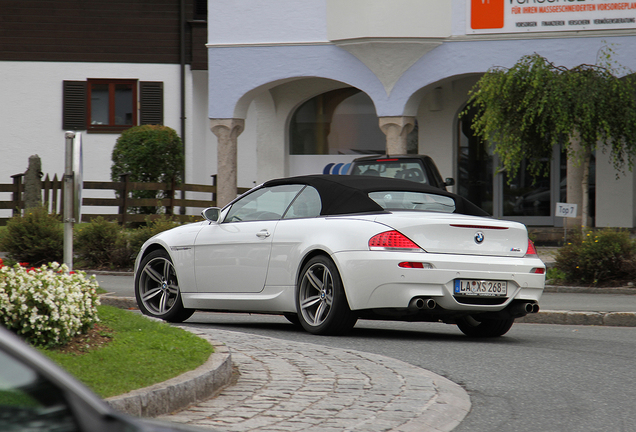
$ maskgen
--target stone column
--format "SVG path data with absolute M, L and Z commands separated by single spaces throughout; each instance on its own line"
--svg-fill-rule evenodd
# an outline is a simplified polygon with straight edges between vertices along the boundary
M 38 207 L 42 205 L 42 183 L 41 179 L 42 175 L 41 168 L 41 158 L 37 155 L 33 155 L 29 157 L 27 172 L 26 170 L 24 180 L 25 187 L 24 191 L 25 201 L 25 209 L 29 209 Z
M 244 119 L 210 119 L 210 129 L 216 135 L 218 140 L 217 151 L 218 158 L 217 163 L 217 194 L 216 196 L 217 206 L 221 207 L 227 204 L 237 196 L 237 139 L 244 129 Z
M 407 135 L 413 130 L 415 123 L 415 118 L 408 116 L 398 116 L 394 117 L 379 117 L 379 127 L 386 136 L 386 149 L 387 155 L 407 154 Z

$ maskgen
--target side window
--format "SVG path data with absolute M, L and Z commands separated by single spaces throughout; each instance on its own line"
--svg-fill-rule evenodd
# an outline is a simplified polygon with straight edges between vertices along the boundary
M 85 81 L 63 81 L 63 122 L 62 126 L 64 130 L 86 130 L 90 132 L 120 132 L 130 127 L 140 124 L 163 125 L 163 82 L 140 82 L 136 80 L 96 79 L 90 79 Z
M 303 189 L 303 185 L 283 185 L 279 186 L 269 187 L 259 189 L 242 198 L 231 206 L 223 222 L 240 222 L 260 220 L 276 220 L 280 219 L 289 205 L 299 192 Z
M 9 432 L 14 431 L 49 431 L 74 432 L 79 430 L 69 407 L 61 390 L 29 367 L 7 354 L 0 351 L 0 430 Z
M 319 216 L 321 211 L 321 201 L 320 196 L 316 189 L 310 186 L 306 186 L 303 190 L 295 199 L 283 217 L 284 219 L 307 218 Z

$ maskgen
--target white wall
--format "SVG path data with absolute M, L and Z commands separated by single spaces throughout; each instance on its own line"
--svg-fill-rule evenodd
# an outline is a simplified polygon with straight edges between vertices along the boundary
M 180 132 L 180 84 L 179 65 L 146 64 L 92 63 L 19 62 L 0 62 L 0 94 L 2 98 L 0 105 L 0 126 L 3 132 L 0 141 L 1 156 L 0 161 L 0 183 L 11 183 L 11 175 L 26 172 L 29 156 L 38 154 L 42 161 L 42 172 L 60 176 L 64 173 L 65 132 L 62 127 L 63 80 L 84 80 L 91 78 L 137 79 L 141 81 L 162 81 L 164 85 L 164 124 Z M 111 153 L 119 134 L 87 133 L 82 130 L 84 169 L 83 178 L 87 181 L 110 181 Z M 192 95 L 192 81 L 188 78 L 187 87 Z M 1 217 L 11 216 L 9 211 L 2 211 Z M 201 111 L 205 114 L 207 109 L 204 103 Z M 186 136 L 186 142 L 191 142 L 191 137 Z M 101 196 L 95 193 L 83 196 Z M 6 201 L 8 193 L 0 198 Z
M 599 150 L 596 153 L 596 218 L 595 222 L 597 227 L 623 227 L 630 228 L 636 226 L 636 177 L 635 173 L 628 170 L 617 179 L 616 172 L 609 160 L 609 154 L 605 154 Z
M 251 0 L 217 0 L 208 2 L 208 44 L 217 45 L 295 43 L 327 42 L 325 0 L 279 0 L 273 1 Z
M 327 26 L 329 39 L 333 41 L 340 40 L 363 38 L 443 38 L 451 35 L 452 20 L 452 2 L 447 0 L 327 0 Z
M 452 177 L 457 181 L 456 163 L 457 159 L 457 131 L 458 113 L 465 105 L 468 92 L 478 80 L 478 76 L 455 79 L 432 85 L 425 94 L 419 107 L 417 117 L 419 129 L 419 153 L 431 156 L 438 167 L 443 178 Z M 448 189 L 454 192 L 456 187 L 454 186 Z

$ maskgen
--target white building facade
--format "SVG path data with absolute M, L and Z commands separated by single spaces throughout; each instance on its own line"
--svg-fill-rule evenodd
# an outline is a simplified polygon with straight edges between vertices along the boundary
M 421 153 L 433 157 L 443 177 L 455 177 L 456 185 L 452 188 L 497 217 L 518 220 L 532 226 L 562 226 L 564 220 L 554 216 L 556 203 L 565 200 L 566 158 L 556 149 L 549 178 L 533 180 L 524 172 L 509 183 L 488 146 L 472 134 L 469 115 L 460 119 L 473 85 L 491 66 L 512 67 L 522 56 L 537 53 L 556 64 L 571 67 L 584 63 L 593 65 L 602 46 L 612 46 L 617 63 L 636 71 L 636 3 L 606 0 L 279 0 L 273 3 L 261 0 L 217 0 L 208 3 L 208 117 L 213 135 L 208 148 L 193 148 L 196 161 L 191 160 L 192 172 L 219 169 L 219 202 L 233 198 L 236 186 L 247 187 L 275 177 L 325 172 L 342 174 L 353 158 L 375 153 Z M 636 222 L 635 177 L 629 170 L 618 178 L 605 153 L 596 151 L 595 181 L 595 226 L 634 227 Z

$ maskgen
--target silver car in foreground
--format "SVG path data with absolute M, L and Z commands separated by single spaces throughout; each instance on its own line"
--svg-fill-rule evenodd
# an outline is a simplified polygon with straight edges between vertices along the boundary
M 117 412 L 86 387 L 50 360 L 26 344 L 14 334 L 0 326 L 0 431 L 5 432 L 177 432 L 202 432 L 202 430 L 186 426 L 132 417 Z
M 538 312 L 545 279 L 545 266 L 538 257 L 523 224 L 495 219 L 462 197 L 416 182 L 380 177 L 315 175 L 272 180 L 251 190 L 221 209 L 210 208 L 203 211 L 205 221 L 174 228 L 152 238 L 142 246 L 135 265 L 135 291 L 138 304 L 143 313 L 169 321 L 184 321 L 196 310 L 234 311 L 281 314 L 313 334 L 342 334 L 351 329 L 359 319 L 443 322 L 455 324 L 467 335 L 481 337 L 501 336 L 511 328 L 515 318 Z

